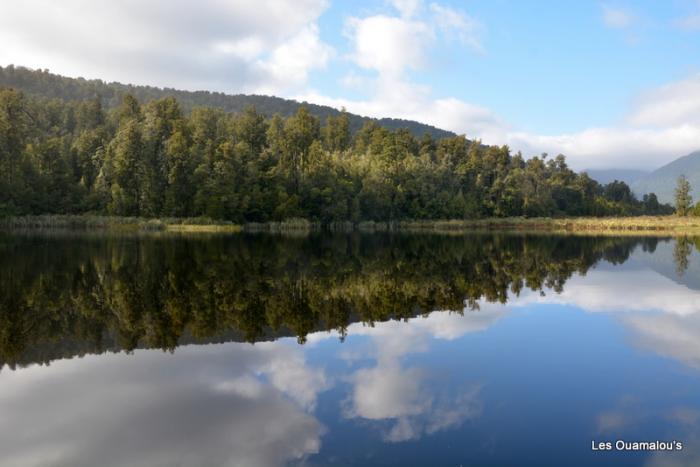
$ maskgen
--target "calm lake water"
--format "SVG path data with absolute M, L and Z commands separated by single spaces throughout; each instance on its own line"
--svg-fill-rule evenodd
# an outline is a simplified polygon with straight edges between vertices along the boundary
M 594 465 L 700 466 L 700 239 L 551 236 L 312 235 L 307 237 L 134 235 L 0 234 L 0 466 L 224 466 L 331 465 L 558 466 Z M 681 451 L 615 451 L 616 440 L 682 442 Z M 592 451 L 597 442 L 612 442 L 612 451 Z

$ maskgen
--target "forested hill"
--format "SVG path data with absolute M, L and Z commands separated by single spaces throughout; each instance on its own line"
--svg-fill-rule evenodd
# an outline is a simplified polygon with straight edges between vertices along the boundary
M 47 70 L 31 70 L 27 68 L 10 65 L 6 67 L 0 67 L 0 87 L 12 87 L 28 94 L 71 101 L 84 101 L 99 95 L 105 108 L 113 108 L 120 104 L 124 95 L 131 94 L 143 103 L 169 96 L 175 97 L 185 112 L 189 112 L 195 107 L 204 107 L 219 108 L 227 112 L 240 113 L 249 106 L 254 106 L 257 111 L 268 117 L 277 114 L 287 117 L 295 114 L 301 105 L 306 106 L 311 114 L 325 121 L 328 116 L 337 116 L 342 112 L 332 107 L 300 102 L 273 96 L 236 94 L 231 95 L 218 92 L 200 91 L 187 91 L 149 86 L 139 86 L 114 82 L 108 83 L 101 80 L 87 80 L 83 78 L 71 78 L 51 73 Z M 419 137 L 426 133 L 435 138 L 454 136 L 454 133 L 437 128 L 433 126 L 409 120 L 388 118 L 375 119 L 348 113 L 350 129 L 353 133 L 360 129 L 366 122 L 375 121 L 381 126 L 390 130 L 404 128 Z
M 583 173 L 576 173 L 567 166 L 564 156 L 526 158 L 519 153 L 511 154 L 509 147 L 483 146 L 458 135 L 436 140 L 427 134 L 418 138 L 405 128 L 392 131 L 368 121 L 356 132 L 352 132 L 347 112 L 321 120 L 302 105 L 293 116 L 267 118 L 252 107 L 236 114 L 209 107 L 197 107 L 187 114 L 175 98 L 167 97 L 143 103 L 127 93 L 118 106 L 105 110 L 99 97 L 77 101 L 31 96 L 10 87 L 0 87 L 0 216 L 34 214 L 105 214 L 146 217 L 205 217 L 243 223 L 303 218 L 327 224 L 340 221 L 423 219 L 454 219 L 519 216 L 564 216 L 654 214 L 668 212 L 670 207 L 660 205 L 653 194 L 638 200 L 623 181 L 602 185 Z

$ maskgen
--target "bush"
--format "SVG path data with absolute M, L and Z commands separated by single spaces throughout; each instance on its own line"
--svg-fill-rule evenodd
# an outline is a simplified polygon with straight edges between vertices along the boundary
M 690 215 L 697 217 L 700 217 L 700 201 L 699 201 L 691 208 L 690 213 Z

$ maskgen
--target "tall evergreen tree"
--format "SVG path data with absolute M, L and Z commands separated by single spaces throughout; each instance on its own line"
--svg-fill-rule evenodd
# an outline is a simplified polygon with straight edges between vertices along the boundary
M 692 188 L 688 180 L 685 175 L 681 175 L 678 179 L 675 191 L 675 208 L 677 216 L 687 216 L 689 213 L 692 206 L 692 198 L 691 194 Z

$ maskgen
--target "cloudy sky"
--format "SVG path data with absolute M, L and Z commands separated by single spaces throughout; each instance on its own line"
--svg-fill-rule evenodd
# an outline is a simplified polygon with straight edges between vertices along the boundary
M 300 0 L 61 0 L 7 0 L 2 3 L 0 18 L 0 63 L 47 69 L 65 75 L 180 88 L 271 94 L 337 106 L 366 116 L 412 118 L 494 144 L 505 144 L 528 155 L 565 153 L 575 168 L 653 168 L 700 148 L 700 0 L 594 1 L 564 2 L 553 0 L 392 0 L 380 1 Z

